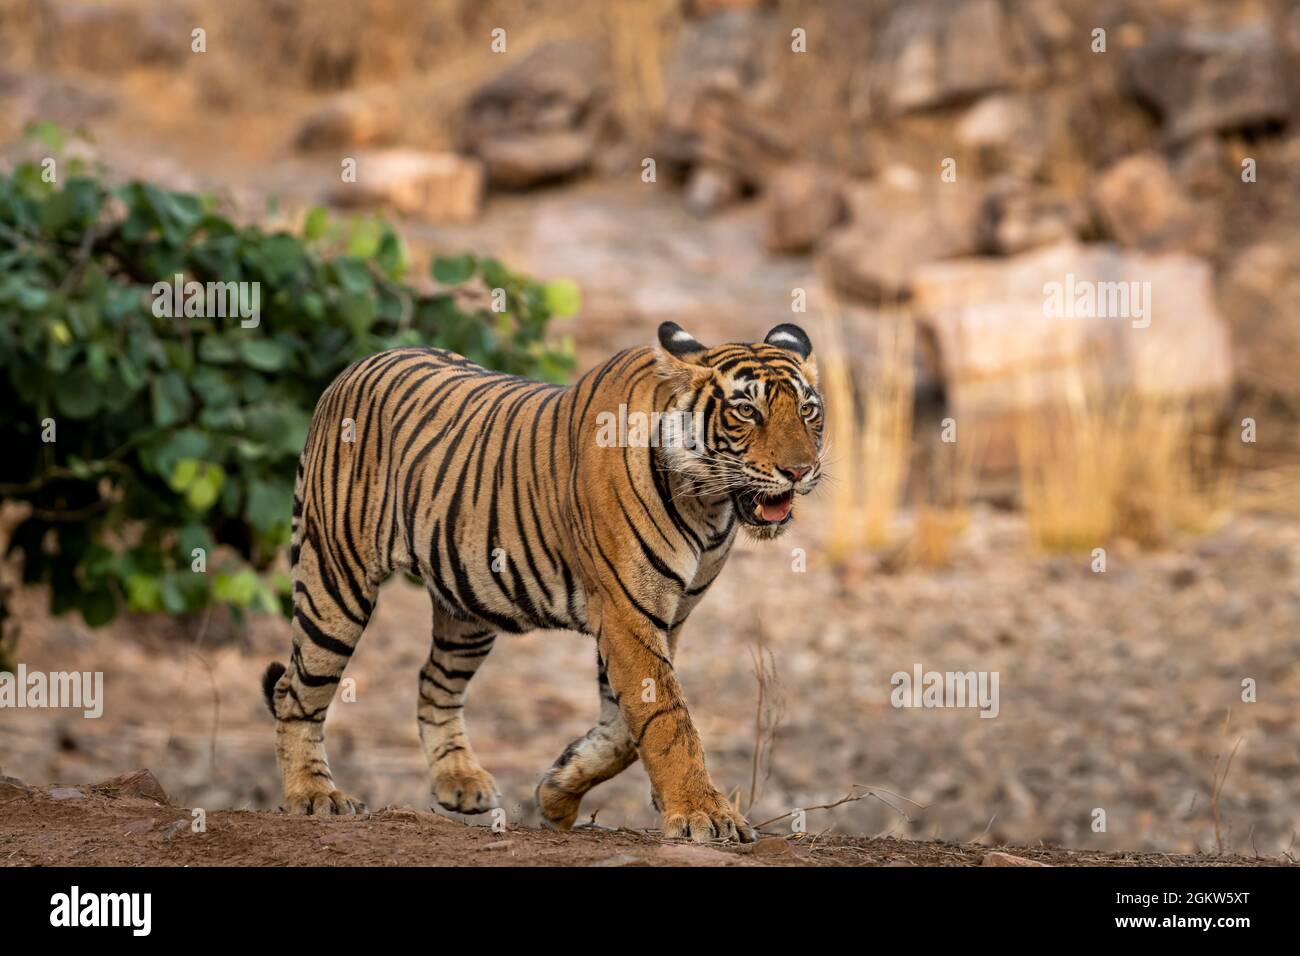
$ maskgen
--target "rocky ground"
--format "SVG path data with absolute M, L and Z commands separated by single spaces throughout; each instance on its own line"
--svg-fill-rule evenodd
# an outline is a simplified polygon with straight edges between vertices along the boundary
M 314 819 L 254 811 L 215 812 L 199 820 L 192 811 L 171 805 L 149 771 L 138 771 L 94 785 L 34 790 L 7 778 L 0 781 L 0 865 L 81 866 L 430 866 L 654 866 L 677 867 L 764 866 L 1140 866 L 1197 867 L 1270 865 L 1279 862 L 1256 857 L 1119 853 L 1057 849 L 1001 847 L 889 838 L 868 839 L 833 835 L 762 836 L 755 845 L 701 845 L 660 839 L 655 832 L 585 826 L 565 834 L 531 828 L 492 829 L 468 826 L 429 811 L 388 807 L 361 818 Z
M 755 823 L 839 800 L 862 784 L 876 795 L 805 815 L 807 832 L 1071 847 L 1083 851 L 1230 852 L 1276 858 L 1291 851 L 1300 819 L 1300 645 L 1300 523 L 1275 517 L 1242 517 L 1202 539 L 1157 554 L 1112 549 L 1106 573 L 1093 573 L 1088 559 L 1027 554 L 1019 517 L 978 510 L 944 570 L 865 560 L 838 570 L 827 565 L 819 542 L 830 516 L 823 502 L 809 501 L 779 544 L 742 546 L 686 629 L 680 672 L 719 785 L 739 792 Z M 242 638 L 215 622 L 121 619 L 93 636 L 74 620 L 45 618 L 40 593 L 23 593 L 21 657 L 30 669 L 104 671 L 106 704 L 99 720 L 68 711 L 8 710 L 0 722 L 1 771 L 33 785 L 95 781 L 133 767 L 149 767 L 179 804 L 210 811 L 274 808 L 279 800 L 270 724 L 257 681 L 265 662 L 286 655 L 288 628 L 261 617 Z M 510 826 L 538 824 L 531 796 L 538 777 L 570 740 L 584 732 L 597 712 L 590 640 L 561 632 L 530 634 L 501 643 L 474 682 L 467 713 L 472 741 L 502 789 Z M 428 600 L 417 587 L 391 582 L 347 675 L 356 679 L 355 702 L 337 701 L 329 719 L 329 748 L 337 779 L 373 806 L 430 806 L 414 717 L 415 676 L 427 650 Z M 976 709 L 898 709 L 890 704 L 892 674 L 924 670 L 998 672 L 998 716 L 984 719 Z M 583 813 L 604 825 L 642 829 L 657 825 L 640 764 L 589 794 Z M 780 683 L 764 691 L 769 705 L 779 697 L 774 741 L 760 762 L 758 796 L 750 805 L 758 693 L 751 650 L 769 649 Z M 806 549 L 806 572 L 794 571 L 793 548 Z M 1256 682 L 1256 701 L 1243 702 L 1245 679 Z M 768 829 L 789 833 L 789 817 Z M 1103 809 L 1105 832 L 1092 829 Z

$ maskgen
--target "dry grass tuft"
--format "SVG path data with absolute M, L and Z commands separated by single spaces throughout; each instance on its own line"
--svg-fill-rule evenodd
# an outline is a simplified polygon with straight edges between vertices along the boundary
M 912 445 L 914 327 L 908 318 L 885 316 L 876 326 L 876 343 L 865 369 L 856 375 L 846 345 L 839 311 L 830 313 L 823 322 L 818 359 L 828 410 L 828 460 L 831 483 L 832 532 L 827 546 L 832 559 L 839 562 L 860 546 L 877 549 L 890 543 L 892 528 L 906 490 Z
M 1017 419 L 1018 477 L 1032 543 L 1049 551 L 1089 550 L 1120 536 L 1147 547 L 1166 545 L 1178 532 L 1205 532 L 1220 522 L 1232 492 L 1231 472 L 1214 460 L 1212 439 L 1203 433 L 1197 410 L 1189 401 L 1109 390 L 1077 372 L 1065 378 L 1061 404 L 1053 409 L 1022 412 Z

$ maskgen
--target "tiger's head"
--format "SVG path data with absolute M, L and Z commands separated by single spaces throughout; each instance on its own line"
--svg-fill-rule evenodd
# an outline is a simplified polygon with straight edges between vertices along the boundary
M 709 349 L 675 323 L 665 322 L 658 328 L 658 374 L 671 385 L 680 440 L 666 443 L 661 454 L 668 467 L 693 481 L 697 495 L 729 495 L 742 526 L 755 538 L 776 538 L 791 521 L 795 496 L 811 492 L 822 474 L 823 413 L 811 343 L 802 328 L 784 323 L 772 329 L 761 343 L 720 345 Z

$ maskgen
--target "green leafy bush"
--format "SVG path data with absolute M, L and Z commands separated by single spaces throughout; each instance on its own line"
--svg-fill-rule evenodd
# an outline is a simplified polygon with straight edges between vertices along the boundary
M 397 344 L 435 345 L 453 349 L 488 367 L 553 380 L 562 380 L 570 365 L 570 349 L 549 345 L 543 336 L 552 313 L 577 308 L 572 284 L 531 282 L 493 260 L 466 255 L 432 263 L 441 291 L 421 293 L 403 282 L 407 256 L 397 234 L 384 223 L 331 224 L 323 210 L 311 211 L 300 235 L 236 224 L 218 214 L 215 201 L 138 182 L 113 188 L 94 176 L 74 173 L 59 185 L 45 182 L 41 165 L 29 164 L 0 177 L 0 500 L 26 502 L 28 516 L 15 528 L 9 548 L 22 552 L 24 580 L 48 583 L 52 613 L 78 608 L 90 626 L 102 625 L 123 608 L 181 614 L 223 601 L 240 610 L 287 609 L 286 573 L 265 573 L 288 540 L 295 465 L 318 397 L 338 372 L 360 357 Z M 261 283 L 257 327 L 243 327 L 240 315 L 160 317 L 154 285 L 179 275 L 200 283 Z M 195 573 L 197 548 L 207 557 L 206 573 Z

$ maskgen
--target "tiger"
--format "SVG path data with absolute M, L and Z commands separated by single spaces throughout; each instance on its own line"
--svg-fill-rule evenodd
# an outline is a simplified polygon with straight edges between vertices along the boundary
M 291 527 L 292 643 L 288 664 L 272 663 L 262 676 L 265 701 L 275 719 L 275 751 L 287 813 L 323 815 L 365 813 L 364 803 L 336 787 L 324 746 L 325 716 L 386 579 L 399 570 L 424 583 L 433 607 L 432 647 L 418 675 L 417 722 L 434 798 L 446 810 L 472 815 L 498 808 L 502 795 L 470 745 L 463 716 L 468 685 L 501 634 L 567 628 L 595 638 L 599 720 L 570 743 L 542 777 L 534 794 L 543 825 L 564 831 L 574 826 L 584 794 L 641 759 L 665 838 L 753 842 L 755 831 L 713 782 L 674 666 L 682 627 L 724 566 L 738 532 L 771 541 L 793 521 L 796 498 L 812 492 L 821 478 L 823 406 L 810 339 L 797 324 L 778 324 L 760 343 L 705 346 L 674 322 L 664 322 L 653 345 L 623 350 L 565 387 L 487 370 L 450 351 L 429 347 L 396 347 L 364 358 L 338 375 L 317 403 L 296 475 Z M 614 415 L 654 417 L 656 433 L 609 428 Z

